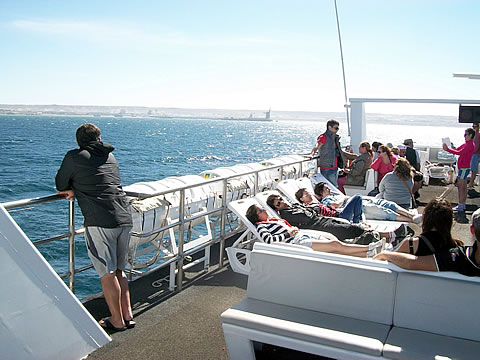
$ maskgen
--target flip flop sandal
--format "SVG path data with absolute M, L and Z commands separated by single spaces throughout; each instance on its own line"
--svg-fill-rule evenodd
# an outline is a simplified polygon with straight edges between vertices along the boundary
M 109 318 L 102 318 L 103 324 L 100 324 L 101 327 L 107 330 L 113 331 L 117 332 L 126 330 L 127 329 L 126 325 L 125 327 L 118 328 L 113 325 L 110 321 Z
M 132 319 L 133 320 L 124 320 L 127 329 L 131 329 L 135 327 L 136 326 L 136 322 Z

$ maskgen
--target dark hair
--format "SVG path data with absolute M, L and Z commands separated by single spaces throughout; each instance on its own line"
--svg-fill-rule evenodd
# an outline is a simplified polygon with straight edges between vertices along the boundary
M 324 182 L 320 182 L 316 184 L 314 188 L 314 194 L 320 197 L 323 197 L 324 186 L 326 186 L 326 183 Z
M 305 191 L 307 191 L 307 189 L 306 188 L 302 188 L 298 190 L 295 194 L 295 196 L 299 202 L 304 203 L 301 201 L 301 197 L 302 198 Z
M 443 249 L 449 249 L 463 244 L 462 240 L 454 239 L 452 237 L 451 232 L 453 224 L 453 220 L 454 216 L 452 206 L 448 200 L 443 198 L 437 198 L 431 200 L 425 207 L 423 213 L 423 217 L 422 232 L 426 232 L 434 230 L 438 231 L 442 237 L 438 240 L 442 242 L 441 247 Z
M 407 180 L 412 178 L 412 168 L 410 164 L 407 160 L 403 158 L 399 158 L 395 164 L 394 168 L 394 172 L 396 176 L 400 178 L 400 179 Z
M 267 205 L 273 209 L 276 210 L 276 208 L 274 204 L 277 199 L 280 199 L 280 196 L 278 195 L 273 194 L 269 196 L 268 197 L 266 201 Z
M 383 144 L 377 141 L 373 141 L 375 142 L 372 142 L 372 147 L 378 150 L 378 148 Z
M 81 147 L 83 147 L 87 145 L 92 142 L 98 141 L 100 138 L 101 133 L 99 128 L 95 125 L 90 123 L 87 123 L 83 124 L 78 128 L 76 132 L 76 136 L 77 144 Z
M 246 214 L 247 219 L 253 224 L 257 223 L 259 220 L 257 212 L 258 206 L 254 204 L 247 209 Z
M 474 138 L 476 134 L 475 135 L 475 130 L 472 128 L 467 128 L 466 131 L 470 136 L 471 134 L 472 139 Z
M 339 126 L 339 122 L 338 121 L 334 119 L 329 119 L 331 120 L 328 120 L 326 125 L 327 127 L 327 131 L 328 129 L 329 126 L 333 126 L 335 125 Z

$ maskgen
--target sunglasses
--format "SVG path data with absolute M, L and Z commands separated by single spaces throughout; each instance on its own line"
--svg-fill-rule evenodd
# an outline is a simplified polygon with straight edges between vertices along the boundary
M 281 202 L 281 200 L 277 200 L 275 203 L 275 206 L 278 207 L 280 206 Z
M 259 214 L 265 213 L 266 212 L 265 209 L 261 208 L 257 211 L 259 211 Z
M 339 127 L 337 126 L 331 128 L 334 128 L 332 129 L 339 130 Z

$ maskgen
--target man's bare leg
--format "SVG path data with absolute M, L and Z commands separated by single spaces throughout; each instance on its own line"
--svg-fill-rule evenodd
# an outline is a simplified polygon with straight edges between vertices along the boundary
M 121 328 L 125 327 L 125 325 L 122 313 L 121 298 L 121 287 L 119 282 L 115 273 L 114 273 L 104 275 L 101 279 L 101 283 L 104 296 L 108 307 L 111 314 L 110 320 L 111 324 L 117 328 Z
M 128 281 L 125 274 L 122 270 L 116 269 L 116 277 L 118 281 L 121 291 L 121 307 L 123 318 L 124 320 L 128 321 L 133 319 L 133 315 L 131 307 L 130 296 Z

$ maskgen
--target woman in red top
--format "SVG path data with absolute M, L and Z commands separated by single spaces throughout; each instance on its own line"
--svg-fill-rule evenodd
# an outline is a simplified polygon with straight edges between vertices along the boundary
M 395 156 L 391 152 L 389 147 L 385 145 L 381 145 L 378 149 L 378 158 L 372 163 L 371 168 L 378 172 L 378 185 L 387 172 L 388 173 L 393 171 L 395 164 L 397 160 Z

